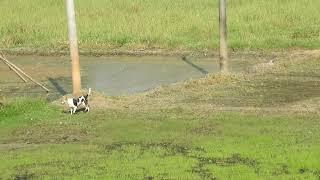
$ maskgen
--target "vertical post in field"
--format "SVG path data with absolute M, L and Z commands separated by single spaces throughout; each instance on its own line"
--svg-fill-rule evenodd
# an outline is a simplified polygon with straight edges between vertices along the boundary
M 226 11 L 226 0 L 219 0 L 219 22 L 220 40 L 220 60 L 219 65 L 220 63 L 220 68 L 221 72 L 228 72 L 228 61 L 227 42 L 227 25 L 226 20 L 227 22 Z
M 81 85 L 80 69 L 79 58 L 78 45 L 76 27 L 75 14 L 74 5 L 74 1 L 72 0 L 66 0 L 67 13 L 68 23 L 69 37 L 70 49 L 70 53 L 72 61 L 72 77 L 73 95 L 75 96 L 79 94 L 80 93 Z

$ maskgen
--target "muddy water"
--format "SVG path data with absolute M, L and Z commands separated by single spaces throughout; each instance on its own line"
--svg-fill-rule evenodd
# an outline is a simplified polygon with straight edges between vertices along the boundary
M 102 58 L 98 61 L 92 61 L 95 63 L 88 64 L 85 68 L 87 71 L 87 75 L 85 78 L 85 83 L 88 87 L 92 87 L 111 95 L 125 95 L 144 91 L 159 86 L 186 80 L 192 78 L 197 78 L 202 77 L 209 73 L 219 72 L 219 68 L 216 62 L 211 59 L 202 59 L 192 60 L 170 57 L 120 57 L 114 58 Z M 234 69 L 238 71 L 242 71 L 241 67 L 235 65 Z
M 189 58 L 177 57 L 122 57 L 81 57 L 80 62 L 81 66 L 82 82 L 83 88 L 92 87 L 95 91 L 99 91 L 109 95 L 124 95 L 141 92 L 154 88 L 160 85 L 165 85 L 189 79 L 195 79 L 204 76 L 209 73 L 214 73 L 219 71 L 219 67 L 216 58 L 197 58 L 193 57 Z M 50 96 L 57 97 L 71 92 L 70 62 L 69 57 L 53 57 L 31 56 L 12 56 L 7 58 L 19 66 L 36 79 L 47 85 L 51 90 Z M 0 64 L 0 95 L 13 96 L 30 96 L 43 94 L 41 89 L 31 83 L 23 84 L 4 64 Z M 249 65 L 244 61 L 232 61 L 230 64 L 232 70 L 237 72 L 245 70 Z

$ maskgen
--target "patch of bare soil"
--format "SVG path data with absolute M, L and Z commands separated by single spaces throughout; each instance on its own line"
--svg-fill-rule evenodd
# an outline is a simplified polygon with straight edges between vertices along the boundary
M 62 123 L 53 124 L 49 126 L 46 124 L 41 124 L 41 123 L 33 125 L 27 128 L 21 128 L 17 129 L 12 132 L 12 136 L 7 139 L 3 140 L 3 146 L 7 143 L 11 145 L 13 142 L 12 148 L 18 148 L 29 147 L 24 144 L 54 144 L 75 143 L 81 141 L 85 141 L 89 139 L 91 135 L 87 129 L 79 127 L 79 125 L 70 123 L 68 124 Z M 10 148 L 8 145 L 6 148 Z
M 22 149 L 35 148 L 39 146 L 35 144 L 21 143 L 14 143 L 10 142 L 7 144 L 0 143 L 0 151 L 12 151 Z
M 190 93 L 196 93 L 216 88 L 216 84 L 223 84 L 229 78 L 216 78 L 210 78 L 215 75 L 208 74 L 207 77 L 175 84 L 168 86 L 162 86 L 150 91 L 121 97 L 108 96 L 95 91 L 89 99 L 89 103 L 92 109 L 128 109 L 143 110 L 165 108 L 174 108 L 179 107 L 195 109 L 194 108 L 223 110 L 244 110 L 242 109 L 252 110 L 261 109 L 258 107 L 240 106 L 230 107 L 222 102 L 220 105 L 210 103 L 202 104 L 196 103 L 192 104 L 191 102 L 186 103 L 182 100 L 189 98 Z M 235 52 L 230 52 L 230 61 L 244 62 L 250 66 L 249 73 L 245 75 L 245 81 L 250 81 L 254 79 L 256 75 L 260 75 L 273 73 L 274 75 L 272 82 L 267 78 L 264 83 L 265 85 L 268 81 L 271 87 L 265 87 L 267 85 L 252 86 L 253 89 L 245 89 L 242 91 L 254 91 L 254 87 L 258 87 L 262 90 L 269 88 L 272 90 L 267 92 L 280 97 L 282 89 L 276 88 L 281 85 L 271 83 L 278 83 L 280 78 L 283 78 L 281 87 L 286 91 L 288 98 L 288 93 L 294 94 L 295 87 L 289 84 L 289 80 L 286 86 L 286 78 L 296 78 L 290 82 L 300 79 L 297 83 L 303 82 L 308 78 L 314 80 L 307 83 L 316 83 L 319 79 L 318 72 L 312 74 L 308 71 L 301 71 L 300 74 L 294 73 L 286 74 L 287 69 L 294 64 L 304 62 L 310 61 L 310 59 L 320 59 L 320 50 L 297 50 L 272 51 L 257 51 Z M 34 57 L 30 56 L 26 60 L 19 58 L 14 61 L 37 80 L 43 80 L 44 83 L 52 84 L 57 87 L 51 87 L 61 90 L 53 95 L 60 98 L 52 103 L 67 109 L 66 107 L 61 105 L 62 95 L 67 93 L 70 87 L 64 87 L 67 85 L 60 82 L 69 82 L 70 76 L 68 71 L 70 64 L 67 57 L 45 57 L 43 61 L 34 63 Z M 35 94 L 40 94 L 41 90 L 33 91 L 34 87 L 29 84 L 13 83 L 0 83 L 0 96 L 8 96 L 12 95 L 15 97 L 25 93 L 33 92 Z M 274 107 L 275 111 L 283 108 L 283 110 L 291 109 L 301 111 L 317 111 L 319 102 L 313 98 L 308 100 L 298 100 L 288 103 L 280 108 Z M 0 82 L 17 82 L 19 80 L 5 65 L 0 65 Z M 205 53 L 216 62 L 218 58 L 216 53 Z M 208 100 L 217 101 L 221 95 L 213 91 L 213 98 Z M 200 55 L 195 53 L 184 54 L 182 55 L 194 58 Z M 241 81 L 234 81 L 235 88 Z M 265 107 L 265 109 L 273 110 L 273 107 Z M 303 95 L 310 95 L 299 91 L 299 93 Z M 253 95 L 258 95 L 259 92 L 253 92 Z M 302 86 L 297 86 L 301 91 Z M 308 72 L 310 76 L 305 77 Z M 312 89 L 315 85 L 308 87 Z M 313 71 L 319 71 L 315 68 Z M 71 97 L 70 94 L 65 96 Z M 236 100 L 242 101 L 240 98 Z M 47 78 L 50 78 L 50 83 Z M 311 96 L 316 98 L 315 95 Z M 276 91 L 271 89 L 277 89 Z
M 123 109 L 128 108 L 131 101 L 135 101 L 135 98 L 131 99 L 128 97 L 119 97 L 107 96 L 101 93 L 94 91 L 93 90 L 91 94 L 88 98 L 89 106 L 90 106 L 92 110 L 111 109 Z M 59 106 L 65 110 L 66 111 L 68 111 L 68 105 L 62 103 L 65 98 L 74 98 L 72 94 L 68 94 L 64 96 L 62 96 L 51 103 L 58 106 Z M 82 93 L 84 96 L 87 92 L 87 90 L 83 90 Z

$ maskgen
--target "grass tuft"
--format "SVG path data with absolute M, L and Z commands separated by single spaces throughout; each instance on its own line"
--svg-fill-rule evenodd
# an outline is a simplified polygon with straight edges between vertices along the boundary
M 0 109 L 0 124 L 4 126 L 7 125 L 20 125 L 26 123 L 31 122 L 37 118 L 41 118 L 41 116 L 47 116 L 56 111 L 56 108 L 53 108 L 49 106 L 47 102 L 43 99 L 23 98 L 14 98 L 16 99 L 11 99 L 6 102 Z

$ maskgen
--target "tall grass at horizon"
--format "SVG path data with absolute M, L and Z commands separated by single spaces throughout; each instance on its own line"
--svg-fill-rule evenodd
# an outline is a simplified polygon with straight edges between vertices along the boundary
M 100 0 L 77 0 L 76 5 L 76 10 L 80 48 L 85 49 L 102 50 L 119 48 L 128 49 L 152 49 L 156 48 L 173 49 L 187 49 L 196 50 L 213 49 L 218 47 L 218 17 L 217 0 L 178 0 L 174 1 L 168 0 L 112 0 L 108 1 Z M 317 7 L 320 7 L 320 0 L 270 0 L 266 1 L 256 0 L 229 0 L 228 5 L 228 30 L 229 44 L 231 48 L 248 49 L 301 48 L 320 48 L 320 12 Z M 67 36 L 67 27 L 66 23 L 64 1 L 48 0 L 34 0 L 30 1 L 18 0 L 13 1 L 3 0 L 0 3 L 0 13 L 1 17 L 0 28 L 0 48 L 37 48 L 61 50 L 68 49 Z

